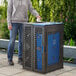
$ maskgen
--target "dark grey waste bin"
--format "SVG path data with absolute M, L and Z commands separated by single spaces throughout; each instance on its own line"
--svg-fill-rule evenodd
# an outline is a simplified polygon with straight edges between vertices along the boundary
M 23 34 L 23 68 L 26 69 L 39 72 L 44 73 L 45 73 L 58 69 L 63 68 L 63 28 L 64 30 L 63 26 L 64 27 L 62 23 L 56 22 L 46 22 L 42 23 L 24 23 L 23 32 L 24 36 Z

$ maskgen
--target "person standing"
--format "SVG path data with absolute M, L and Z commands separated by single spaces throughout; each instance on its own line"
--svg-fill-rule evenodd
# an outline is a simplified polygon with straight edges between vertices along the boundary
M 17 33 L 19 33 L 19 37 L 18 52 L 18 63 L 21 64 L 22 64 L 22 53 L 23 47 L 22 45 L 23 43 L 22 39 L 23 35 L 22 37 L 23 31 L 22 33 L 23 27 L 22 21 L 23 22 L 28 22 L 28 13 L 27 15 L 28 9 L 37 19 L 41 19 L 41 18 L 38 13 L 32 6 L 32 4 L 30 0 L 8 0 L 7 14 L 7 18 L 8 28 L 10 32 L 10 41 L 8 46 L 8 50 L 7 54 L 8 60 L 9 65 L 14 65 L 13 59 L 13 55 L 15 43 L 15 41 Z

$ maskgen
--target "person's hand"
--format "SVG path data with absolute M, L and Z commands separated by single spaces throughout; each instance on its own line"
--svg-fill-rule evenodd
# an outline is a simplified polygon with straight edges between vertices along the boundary
M 37 20 L 35 21 L 40 22 L 41 22 L 41 17 L 39 16 L 37 16 Z
M 8 25 L 8 29 L 11 30 L 12 30 L 12 25 Z
M 41 19 L 41 16 L 37 16 L 37 18 Z

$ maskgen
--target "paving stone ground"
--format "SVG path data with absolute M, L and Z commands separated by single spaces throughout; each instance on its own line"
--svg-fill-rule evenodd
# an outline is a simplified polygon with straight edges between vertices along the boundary
M 13 66 L 9 66 L 7 60 L 7 54 L 5 52 L 1 52 L 0 50 L 0 76 L 76 76 L 76 64 L 64 63 L 64 68 L 59 70 L 54 71 L 46 74 L 41 74 L 39 73 L 26 70 L 24 70 L 22 66 L 17 63 L 18 58 L 17 55 L 14 55 L 14 61 L 15 65 Z

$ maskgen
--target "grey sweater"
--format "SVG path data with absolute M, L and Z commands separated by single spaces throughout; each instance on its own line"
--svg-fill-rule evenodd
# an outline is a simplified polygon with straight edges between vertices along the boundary
M 32 6 L 32 4 L 30 0 L 8 0 L 7 14 L 7 19 L 8 25 L 11 25 L 11 23 L 15 23 L 26 22 L 28 21 L 28 13 L 27 15 L 28 9 L 35 17 L 40 15 L 38 13 L 35 9 L 34 11 L 34 8 Z

